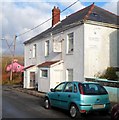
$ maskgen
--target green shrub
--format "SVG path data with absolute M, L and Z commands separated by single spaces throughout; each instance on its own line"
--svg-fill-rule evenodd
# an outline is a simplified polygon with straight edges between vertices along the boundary
M 118 76 L 116 74 L 116 69 L 112 67 L 108 67 L 104 73 L 105 74 L 100 75 L 99 78 L 105 78 L 103 79 L 113 80 L 117 81 L 118 80 Z

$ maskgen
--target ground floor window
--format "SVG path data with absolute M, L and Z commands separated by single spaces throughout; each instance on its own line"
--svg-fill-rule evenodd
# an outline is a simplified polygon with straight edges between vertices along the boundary
M 48 76 L 48 70 L 46 69 L 42 69 L 41 72 L 41 77 L 43 77 L 47 78 Z
M 67 81 L 73 81 L 73 69 L 67 69 L 66 72 Z

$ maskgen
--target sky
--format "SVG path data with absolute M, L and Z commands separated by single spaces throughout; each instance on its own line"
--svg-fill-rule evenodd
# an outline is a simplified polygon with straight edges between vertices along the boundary
M 2 0 L 4 1 L 0 1 L 0 23 L 1 21 L 0 28 L 1 28 L 0 31 L 1 35 L 0 36 L 0 53 L 5 54 L 13 54 L 14 48 L 14 38 L 16 34 L 18 37 L 16 39 L 15 55 L 23 55 L 24 53 L 24 46 L 23 42 L 31 38 L 45 30 L 51 27 L 51 20 L 40 26 L 38 28 L 26 33 L 27 34 L 19 35 L 39 25 L 45 21 L 52 17 L 52 10 L 54 6 L 55 6 L 59 7 L 61 11 L 63 10 L 76 1 L 78 0 Z M 118 0 L 79 0 L 78 2 L 68 9 L 61 14 L 61 20 L 62 20 L 67 16 L 81 9 L 90 5 L 94 2 L 96 3 L 94 4 L 113 13 L 119 15 L 118 13 L 117 6 Z

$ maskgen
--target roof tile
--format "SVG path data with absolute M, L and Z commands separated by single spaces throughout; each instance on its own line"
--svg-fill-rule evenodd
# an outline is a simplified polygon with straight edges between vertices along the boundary
M 38 65 L 37 67 L 49 67 L 54 64 L 60 61 L 60 60 L 56 61 L 47 61 Z

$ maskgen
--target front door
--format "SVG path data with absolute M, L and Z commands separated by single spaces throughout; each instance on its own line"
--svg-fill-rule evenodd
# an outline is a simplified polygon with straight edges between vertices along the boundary
M 33 88 L 35 87 L 35 72 L 30 72 L 30 87 Z

